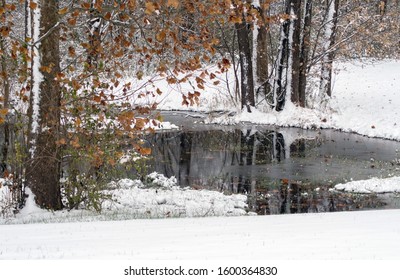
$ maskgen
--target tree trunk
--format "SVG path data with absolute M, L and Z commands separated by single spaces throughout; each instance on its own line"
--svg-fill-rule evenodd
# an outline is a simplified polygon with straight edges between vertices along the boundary
M 301 20 L 301 12 L 302 0 L 292 0 L 290 4 L 291 5 L 291 9 L 290 13 L 291 17 L 290 30 L 291 30 L 289 35 L 290 47 L 289 51 L 290 53 L 289 57 L 290 57 L 289 61 L 292 65 L 288 65 L 288 69 L 291 70 L 287 75 L 291 76 L 289 80 L 292 82 L 289 86 L 290 90 L 290 95 L 291 101 L 295 104 L 299 105 L 299 92 L 300 54 L 300 50 Z
M 312 11 L 312 0 L 305 0 L 304 7 L 303 23 L 302 32 L 301 45 L 300 60 L 299 87 L 299 105 L 304 108 L 306 104 L 306 93 L 307 75 L 307 71 L 309 60 L 309 56 L 311 43 L 310 40 L 311 33 Z
M 0 37 L 0 50 L 2 54 L 1 57 L 1 66 L 0 77 L 2 82 L 3 94 L 3 108 L 7 110 L 9 106 L 10 88 L 9 78 L 7 66 L 7 57 L 6 42 L 4 37 Z M 2 149 L 2 158 L 0 164 L 1 170 L 5 171 L 7 167 L 7 161 L 10 135 L 9 134 L 9 124 L 7 120 L 4 120 L 4 141 Z M 6 23 L 6 12 L 3 15 L 2 21 Z M 5 7 L 5 0 L 2 0 L 1 7 Z
M 321 76 L 319 94 L 322 99 L 324 95 L 325 96 L 332 96 L 332 83 L 332 74 L 333 62 L 335 55 L 335 51 L 333 50 L 335 42 L 336 29 L 338 17 L 337 18 L 337 13 L 339 6 L 339 0 L 326 0 L 327 4 L 327 14 L 325 26 L 325 33 L 323 45 L 323 54 L 324 56 L 322 60 L 321 71 Z
M 179 164 L 178 162 L 179 168 L 179 173 L 177 177 L 179 181 L 179 184 L 186 186 L 190 186 L 192 184 L 191 179 L 191 170 L 192 158 L 193 138 L 193 134 L 189 133 L 185 134 L 181 134 L 180 139 L 180 151 Z
M 267 24 L 265 16 L 264 4 L 265 0 L 262 0 L 258 2 L 260 5 L 254 7 L 258 10 L 261 21 L 256 21 L 253 31 L 253 64 L 254 84 L 257 96 L 256 97 L 257 99 L 259 95 L 261 98 L 265 98 L 270 90 L 268 80 L 269 76 L 268 71 L 268 41 L 267 43 L 268 37 Z M 255 1 L 252 2 L 255 3 Z
M 235 26 L 238 38 L 238 42 L 240 62 L 241 74 L 241 96 L 242 110 L 246 108 L 248 112 L 251 112 L 251 107 L 255 107 L 254 88 L 253 76 L 252 63 L 252 56 L 250 46 L 250 36 L 247 24 L 243 18 L 243 23 L 236 23 Z
M 279 48 L 278 53 L 277 65 L 275 70 L 274 85 L 274 102 L 273 107 L 274 105 L 276 111 L 282 111 L 284 107 L 286 99 L 285 92 L 286 87 L 285 83 L 286 81 L 284 73 L 287 66 L 288 53 L 289 51 L 288 46 L 288 42 L 290 22 L 289 20 L 285 20 L 282 25 Z M 286 0 L 286 13 L 289 14 L 290 12 L 290 0 Z
M 59 148 L 56 143 L 59 137 L 60 117 L 60 101 L 61 95 L 60 86 L 56 79 L 56 75 L 60 72 L 59 33 L 59 29 L 55 27 L 58 22 L 58 0 L 38 0 L 34 1 L 39 5 L 33 10 L 32 23 L 32 34 L 34 53 L 32 70 L 33 74 L 29 120 L 30 124 L 29 145 L 30 159 L 26 168 L 26 185 L 31 188 L 36 198 L 36 203 L 41 207 L 55 210 L 62 209 L 60 190 L 60 153 Z

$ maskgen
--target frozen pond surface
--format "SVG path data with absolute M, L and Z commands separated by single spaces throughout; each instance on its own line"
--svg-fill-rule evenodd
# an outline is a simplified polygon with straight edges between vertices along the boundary
M 334 192 L 330 188 L 335 184 L 353 180 L 366 179 L 372 177 L 388 177 L 400 174 L 400 142 L 371 138 L 329 130 L 305 130 L 293 128 L 278 128 L 243 124 L 239 126 L 219 126 L 202 124 L 202 115 L 198 113 L 178 112 L 163 113 L 165 120 L 180 126 L 180 130 L 157 133 L 149 138 L 154 158 L 150 168 L 167 176 L 175 176 L 181 186 L 189 186 L 200 189 L 209 189 L 222 191 L 226 193 L 248 193 L 251 210 L 264 214 L 334 211 L 379 208 L 399 208 L 399 199 L 391 195 L 365 195 Z

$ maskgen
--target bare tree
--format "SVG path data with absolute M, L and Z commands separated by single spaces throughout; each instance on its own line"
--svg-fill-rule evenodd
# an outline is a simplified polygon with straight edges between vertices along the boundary
M 309 61 L 309 56 L 311 44 L 310 39 L 311 32 L 312 14 L 312 0 L 305 0 L 304 7 L 304 11 L 302 23 L 301 46 L 300 56 L 299 71 L 299 104 L 302 108 L 306 106 L 306 96 L 307 76 L 307 72 Z
M 286 87 L 286 78 L 285 73 L 287 68 L 287 64 L 289 49 L 289 34 L 290 22 L 289 17 L 283 21 L 281 29 L 279 46 L 278 51 L 277 64 L 275 70 L 273 92 L 274 98 L 273 106 L 276 111 L 282 111 L 284 107 L 286 100 L 286 95 L 285 91 Z M 291 1 L 287 0 L 285 3 L 285 11 L 288 16 L 290 12 Z
M 0 67 L 0 80 L 2 88 L 3 94 L 2 93 L 3 101 L 3 109 L 6 114 L 9 108 L 10 90 L 10 81 L 8 72 L 7 53 L 7 43 L 5 37 L 2 36 L 0 39 L 0 58 L 1 62 Z M 4 141 L 2 149 L 2 157 L 0 165 L 1 169 L 5 170 L 7 165 L 8 149 L 9 144 L 10 134 L 9 124 L 7 120 L 4 120 Z M 6 13 L 4 13 L 1 18 L 2 22 L 6 23 Z M 5 0 L 2 0 L 0 7 L 5 8 L 6 4 Z
M 295 104 L 299 105 L 300 101 L 300 67 L 301 59 L 300 61 L 301 42 L 300 37 L 302 33 L 301 30 L 301 13 L 302 1 L 287 0 L 285 3 L 285 8 L 286 18 L 283 22 L 279 47 L 277 63 L 275 71 L 274 89 L 275 109 L 279 111 L 283 110 L 284 106 L 289 100 Z
M 245 15 L 243 10 L 242 15 L 242 19 L 240 23 L 235 23 L 235 28 L 237 33 L 239 54 L 241 74 L 241 91 L 242 109 L 246 108 L 248 112 L 251 112 L 251 107 L 255 107 L 254 86 L 253 72 L 252 59 L 251 47 L 250 34 L 250 30 L 246 21 Z
M 269 77 L 269 70 L 268 63 L 269 65 L 268 40 L 268 23 L 266 17 L 267 12 L 265 7 L 268 1 L 264 0 L 253 0 L 252 6 L 258 11 L 256 18 L 254 22 L 253 33 L 253 45 L 252 52 L 253 56 L 252 59 L 253 65 L 254 85 L 256 93 L 256 98 L 265 98 L 269 91 L 270 90 L 268 81 Z
M 321 73 L 319 93 L 320 97 L 327 96 L 331 97 L 332 93 L 332 72 L 333 62 L 335 55 L 335 47 L 334 49 L 338 17 L 339 0 L 326 0 L 326 12 L 327 14 L 324 29 L 324 34 L 322 44 L 322 51 L 323 55 L 321 69 Z

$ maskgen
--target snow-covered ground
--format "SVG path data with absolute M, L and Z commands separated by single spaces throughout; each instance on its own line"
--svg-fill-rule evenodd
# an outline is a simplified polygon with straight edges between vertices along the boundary
M 136 259 L 146 260 L 169 259 L 281 259 L 285 260 L 348 259 L 400 259 L 400 210 L 384 210 L 386 211 L 343 212 L 337 213 L 239 217 L 218 217 L 167 219 L 148 219 L 104 222 L 4 225 L 0 227 L 0 259 L 6 259 Z
M 246 203 L 247 197 L 241 194 L 225 195 L 217 191 L 203 190 L 194 190 L 187 187 L 183 188 L 177 185 L 177 181 L 175 177 L 167 178 L 163 175 L 154 172 L 148 175 L 146 179 L 146 185 L 142 182 L 138 180 L 122 179 L 117 182 L 110 182 L 109 190 L 102 192 L 110 197 L 110 199 L 105 199 L 102 203 L 102 209 L 101 214 L 83 209 L 70 211 L 66 210 L 53 212 L 41 209 L 34 203 L 34 196 L 28 187 L 25 191 L 27 197 L 25 206 L 15 216 L 8 212 L 2 213 L 0 220 L 0 224 L 37 223 L 43 222 L 48 223 L 79 221 L 89 221 L 110 220 L 156 218 L 185 217 L 228 216 L 255 215 L 246 211 L 247 205 Z M 11 201 L 11 194 L 5 186 L 0 189 L 0 209 L 7 209 L 7 202 Z M 0 182 L 5 183 L 1 178 Z M 10 206 L 8 210 L 13 210 Z
M 54 213 L 38 209 L 33 202 L 33 194 L 29 197 L 27 206 L 15 217 L 0 214 L 0 259 L 82 258 L 157 259 L 400 259 L 400 210 L 391 210 L 276 216 L 259 216 L 191 218 L 201 216 L 245 215 L 245 196 L 227 196 L 214 192 L 192 190 L 178 187 L 170 180 L 171 185 L 163 185 L 159 188 L 144 188 L 137 182 L 125 180 L 118 182 L 124 186 L 110 193 L 117 202 L 104 204 L 105 216 L 98 216 L 85 211 L 60 212 Z M 373 64 L 343 63 L 337 65 L 333 93 L 334 97 L 324 110 L 301 109 L 293 107 L 280 113 L 256 110 L 251 114 L 237 112 L 223 86 L 225 82 L 223 76 L 217 77 L 221 83 L 216 86 L 212 80 L 200 98 L 200 106 L 191 109 L 205 111 L 223 110 L 237 113 L 232 116 L 210 116 L 209 122 L 229 123 L 248 122 L 309 128 L 333 128 L 369 136 L 400 140 L 400 116 L 398 112 L 400 105 L 400 61 L 386 61 Z M 400 178 L 393 178 L 351 182 L 335 186 L 339 190 L 361 192 L 400 192 Z M 159 100 L 161 109 L 188 109 L 183 106 L 179 91 L 160 82 L 157 87 L 163 88 L 165 93 Z M 0 208 L 6 206 L 10 199 L 10 194 L 3 181 L 0 187 Z M 101 221 L 135 216 L 144 218 L 185 216 L 190 218 L 144 219 L 117 221 Z M 31 224 L 4 225 L 5 223 L 27 223 Z M 109 213 L 117 213 L 115 218 Z M 166 127 L 174 127 L 168 123 Z
M 347 131 L 353 132 L 372 137 L 380 137 L 390 139 L 400 140 L 400 61 L 385 61 L 366 65 L 359 63 L 349 64 L 351 63 L 340 64 L 336 67 L 338 72 L 334 79 L 335 79 L 333 92 L 337 110 L 332 116 L 332 127 Z

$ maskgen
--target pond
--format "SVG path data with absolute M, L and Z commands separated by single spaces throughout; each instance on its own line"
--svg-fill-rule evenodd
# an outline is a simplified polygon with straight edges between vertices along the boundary
M 364 137 L 357 135 L 329 130 L 305 130 L 294 128 L 278 128 L 243 124 L 235 126 L 202 125 L 202 115 L 182 112 L 164 113 L 164 119 L 180 126 L 180 130 L 160 132 L 150 136 L 148 140 L 152 148 L 153 158 L 150 163 L 149 169 L 163 174 L 168 177 L 175 176 L 181 186 L 189 186 L 193 188 L 215 190 L 227 193 L 243 193 L 248 195 L 249 210 L 262 214 L 298 213 L 391 208 L 400 208 L 399 199 L 392 195 L 363 195 L 333 191 L 332 187 L 338 183 L 375 177 L 400 176 L 400 166 L 398 162 L 400 155 L 400 142 Z

